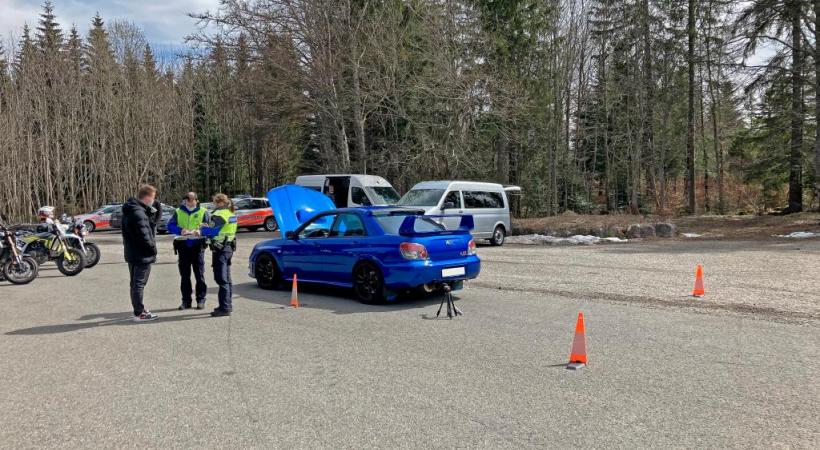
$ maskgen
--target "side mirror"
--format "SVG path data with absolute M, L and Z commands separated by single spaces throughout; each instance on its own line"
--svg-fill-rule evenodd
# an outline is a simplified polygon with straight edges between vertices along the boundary
M 453 209 L 455 208 L 455 204 L 453 202 L 449 202 L 449 201 L 443 204 L 441 209 L 444 210 L 449 209 Z
M 294 241 L 298 240 L 298 235 L 293 231 L 287 231 L 285 235 L 285 238 L 288 240 L 294 240 Z

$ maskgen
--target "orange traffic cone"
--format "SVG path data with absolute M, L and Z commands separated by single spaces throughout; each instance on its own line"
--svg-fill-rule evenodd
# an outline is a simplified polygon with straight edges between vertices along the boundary
M 696 278 L 694 288 L 692 294 L 693 297 L 702 297 L 705 295 L 705 291 L 703 279 L 703 272 L 701 264 L 698 264 L 696 270 Z
M 292 286 L 292 292 L 291 296 L 290 305 L 292 307 L 298 308 L 299 306 L 298 295 L 297 280 L 297 276 L 294 272 Z
M 577 370 L 585 366 L 587 362 L 586 345 L 584 317 L 582 312 L 579 312 L 576 325 L 575 333 L 572 345 L 570 359 L 567 369 Z

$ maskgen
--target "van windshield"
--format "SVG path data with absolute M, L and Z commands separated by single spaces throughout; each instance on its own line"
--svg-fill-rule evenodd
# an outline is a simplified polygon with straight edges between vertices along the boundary
M 367 186 L 366 189 L 376 205 L 391 205 L 397 203 L 400 198 L 399 194 L 390 186 Z
M 437 206 L 444 192 L 444 189 L 414 189 L 409 191 L 399 200 L 398 204 L 406 206 L 421 206 L 428 207 Z

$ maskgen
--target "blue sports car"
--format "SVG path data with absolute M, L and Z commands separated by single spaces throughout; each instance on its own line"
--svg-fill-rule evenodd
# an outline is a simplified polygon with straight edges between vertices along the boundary
M 473 226 L 472 216 L 426 216 L 421 210 L 384 206 L 337 209 L 328 197 L 313 190 L 292 185 L 287 185 L 269 191 L 268 197 L 280 229 L 285 238 L 262 241 L 253 248 L 249 263 L 250 274 L 262 288 L 275 289 L 292 280 L 294 275 L 301 281 L 351 287 L 362 302 L 372 303 L 395 299 L 400 292 L 419 288 L 429 292 L 447 284 L 454 290 L 462 288 L 465 280 L 476 278 L 480 271 L 480 261 L 476 253 L 476 245 L 469 232 Z M 458 221 L 458 226 L 444 227 L 452 221 Z

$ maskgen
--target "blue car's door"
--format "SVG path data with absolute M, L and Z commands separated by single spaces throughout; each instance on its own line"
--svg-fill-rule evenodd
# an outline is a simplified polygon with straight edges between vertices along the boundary
M 299 233 L 297 240 L 287 242 L 283 247 L 282 261 L 285 278 L 291 278 L 294 273 L 301 279 L 307 281 L 327 281 L 324 273 L 322 259 L 328 255 L 322 252 L 330 234 L 330 230 L 336 215 L 332 214 L 319 216 L 309 221 L 307 226 Z
M 365 250 L 366 232 L 362 219 L 355 213 L 344 213 L 338 215 L 330 231 L 330 235 L 323 244 L 323 255 L 327 255 L 323 259 L 326 276 L 331 282 L 346 285 L 352 285 L 352 273 L 353 267 Z

